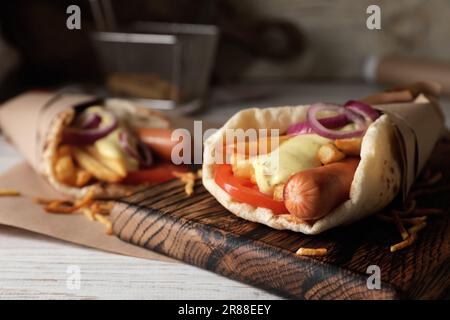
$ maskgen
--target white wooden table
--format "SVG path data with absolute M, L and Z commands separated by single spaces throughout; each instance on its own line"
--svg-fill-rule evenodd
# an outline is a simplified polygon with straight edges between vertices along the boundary
M 26 231 L 0 225 L 0 299 L 189 299 L 274 299 L 279 298 L 263 291 L 228 279 L 207 271 L 181 263 L 173 263 L 147 260 L 117 255 L 75 245 Z M 367 85 L 303 84 L 301 85 L 275 85 L 243 86 L 217 89 L 214 94 L 210 103 L 215 107 L 209 107 L 200 117 L 212 121 L 223 121 L 239 109 L 243 107 L 297 104 L 318 101 L 343 101 L 351 98 L 360 97 L 375 89 Z M 21 161 L 21 157 L 0 138 L 0 173 Z M 80 288 L 72 282 L 68 270 L 80 270 Z M 444 108 L 449 128 L 450 112 L 449 103 L 445 101 Z

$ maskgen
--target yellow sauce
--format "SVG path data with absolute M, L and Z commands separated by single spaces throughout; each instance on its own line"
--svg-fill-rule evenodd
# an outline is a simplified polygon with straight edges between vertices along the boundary
M 292 137 L 292 138 L 281 144 L 279 148 L 266 155 L 258 156 L 251 160 L 255 174 L 255 179 L 260 191 L 267 194 L 273 193 L 273 188 L 278 184 L 287 182 L 290 176 L 298 172 L 308 169 L 321 166 L 321 164 L 317 157 L 317 153 L 320 147 L 325 144 L 331 142 L 331 140 L 314 134 L 306 134 Z
M 103 157 L 111 159 L 115 159 L 125 164 L 127 172 L 137 170 L 139 166 L 137 160 L 127 155 L 121 146 L 119 140 L 119 136 L 120 132 L 125 130 L 122 124 L 120 121 L 118 127 L 108 135 L 98 140 L 93 144 L 97 152 Z M 97 106 L 91 106 L 83 112 L 88 113 L 94 112 L 99 114 L 104 113 L 104 108 Z

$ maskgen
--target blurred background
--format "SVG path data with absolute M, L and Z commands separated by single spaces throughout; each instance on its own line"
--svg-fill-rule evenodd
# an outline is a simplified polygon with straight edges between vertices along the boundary
M 449 30 L 450 4 L 449 0 L 268 0 L 264 1 L 250 0 L 87 0 L 83 1 L 17 0 L 3 3 L 0 12 L 0 99 L 5 99 L 28 89 L 43 88 L 56 90 L 70 85 L 85 90 L 137 98 L 156 108 L 179 110 L 183 113 L 197 111 L 203 106 L 234 106 L 225 113 L 234 113 L 234 107 L 309 102 L 313 100 L 357 98 L 379 88 L 376 84 L 399 85 L 406 81 L 430 79 L 443 83 L 445 92 L 450 92 L 450 68 L 448 64 L 450 55 Z M 367 8 L 374 3 L 381 8 L 381 30 L 371 30 L 366 26 Z M 81 16 L 81 30 L 70 30 L 65 26 L 68 18 L 67 7 L 74 4 L 79 5 Z

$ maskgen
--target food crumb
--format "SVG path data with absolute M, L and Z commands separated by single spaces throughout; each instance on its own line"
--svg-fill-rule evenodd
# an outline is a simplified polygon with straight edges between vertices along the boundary
M 3 197 L 12 196 L 20 196 L 21 194 L 18 190 L 12 189 L 0 189 L 0 196 L 5 196 Z
M 302 247 L 297 250 L 296 255 L 305 256 L 323 256 L 327 254 L 328 252 L 327 248 L 306 248 Z
M 176 172 L 174 172 L 174 175 L 178 178 L 184 183 L 185 183 L 185 193 L 189 196 L 193 194 L 194 190 L 195 181 L 198 177 L 198 172 L 197 175 L 191 172 L 182 173 Z

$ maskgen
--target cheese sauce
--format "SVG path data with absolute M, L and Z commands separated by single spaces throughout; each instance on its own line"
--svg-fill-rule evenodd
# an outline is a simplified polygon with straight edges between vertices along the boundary
M 279 148 L 266 155 L 261 155 L 250 160 L 254 168 L 255 179 L 260 191 L 267 194 L 273 193 L 273 188 L 278 184 L 287 182 L 290 176 L 298 172 L 308 169 L 321 166 L 321 163 L 317 157 L 317 153 L 320 147 L 325 144 L 331 142 L 331 140 L 314 134 L 306 134 L 292 137 L 280 145 Z

